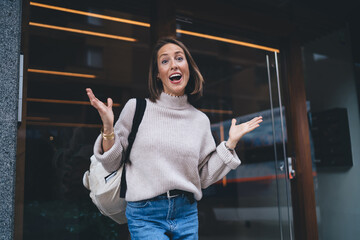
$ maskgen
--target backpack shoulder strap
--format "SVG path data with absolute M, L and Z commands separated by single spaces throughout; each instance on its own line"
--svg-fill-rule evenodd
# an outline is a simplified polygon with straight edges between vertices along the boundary
M 133 120 L 132 128 L 130 133 L 128 137 L 128 145 L 127 149 L 125 153 L 125 157 L 123 163 L 124 165 L 122 170 L 121 183 L 120 196 L 121 198 L 125 198 L 126 190 L 127 190 L 126 177 L 126 163 L 130 162 L 129 156 L 130 156 L 131 149 L 133 145 L 138 129 L 143 117 L 145 111 L 146 105 L 146 100 L 142 98 L 137 98 L 136 101 L 136 108 Z
M 136 108 L 133 120 L 132 127 L 131 131 L 128 137 L 128 142 L 129 142 L 125 157 L 125 162 L 123 163 L 126 163 L 126 161 L 129 161 L 129 157 L 131 150 L 133 144 L 137 133 L 138 129 L 143 117 L 146 106 L 146 100 L 144 99 L 137 98 L 136 101 Z

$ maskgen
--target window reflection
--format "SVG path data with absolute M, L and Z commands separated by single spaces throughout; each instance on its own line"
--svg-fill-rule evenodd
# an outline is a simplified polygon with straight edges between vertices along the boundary
M 204 191 L 204 197 L 199 203 L 200 235 L 202 239 L 273 239 L 290 239 L 291 211 L 289 207 L 289 188 L 285 169 L 280 170 L 280 165 L 284 163 L 285 155 L 283 142 L 286 142 L 286 133 L 282 134 L 281 119 L 281 112 L 284 117 L 284 109 L 279 104 L 275 53 L 256 48 L 251 48 L 240 45 L 201 36 L 182 34 L 182 31 L 177 31 L 179 39 L 188 46 L 206 81 L 203 99 L 198 104 L 199 109 L 212 109 L 212 111 L 204 111 L 208 116 L 211 122 L 213 135 L 217 143 L 227 139 L 232 117 L 241 122 L 245 122 L 256 116 L 262 115 L 264 121 L 260 127 L 241 139 L 236 149 L 239 156 L 242 161 L 242 165 L 228 174 L 225 178 Z M 216 27 L 198 23 L 194 20 L 191 24 L 178 21 L 178 28 L 188 30 L 192 32 L 216 32 Z M 227 39 L 237 39 L 237 37 L 218 29 L 217 33 Z M 268 66 L 266 57 L 270 59 Z
M 143 13 L 146 3 L 121 2 L 121 11 L 108 2 L 102 8 L 90 2 L 83 6 L 71 1 L 59 1 L 58 6 L 87 13 L 100 14 L 102 18 L 93 16 L 32 5 L 30 9 L 30 22 L 111 35 L 137 39 L 133 42 L 49 28 L 29 26 L 29 67 L 27 97 L 27 122 L 24 239 L 117 239 L 123 232 L 109 219 L 103 217 L 89 199 L 87 190 L 83 187 L 81 181 L 82 175 L 88 167 L 94 141 L 99 132 L 101 122 L 97 113 L 88 103 L 84 88 L 91 87 L 99 99 L 105 101 L 108 96 L 115 101 L 114 110 L 116 118 L 129 97 L 147 97 L 147 78 L 150 53 L 148 14 Z M 280 189 L 285 189 L 285 174 L 276 170 L 276 161 L 284 160 L 279 114 L 282 110 L 276 98 L 270 99 L 269 90 L 277 91 L 276 80 L 269 85 L 266 54 L 271 58 L 270 77 L 276 79 L 274 53 L 207 38 L 193 36 L 178 30 L 178 38 L 188 46 L 206 81 L 204 98 L 195 105 L 210 118 L 214 137 L 217 142 L 226 140 L 230 122 L 233 117 L 243 122 L 257 115 L 263 115 L 265 121 L 262 127 L 243 139 L 236 149 L 243 162 L 242 167 L 229 173 L 227 177 L 204 191 L 204 199 L 199 203 L 200 237 L 204 239 L 235 239 L 246 236 L 250 239 L 279 239 L 280 232 L 275 230 L 286 223 L 286 202 Z M 179 29 L 185 29 L 191 32 L 214 32 L 207 27 L 184 25 L 179 23 Z M 49 5 L 56 5 L 51 1 L 41 1 Z M 123 19 L 135 21 L 131 23 L 124 23 Z M 230 35 L 225 39 L 238 39 Z M 275 106 L 271 112 L 271 100 Z
M 84 89 L 90 86 L 103 102 L 110 96 L 114 101 L 114 112 L 117 117 L 125 103 L 130 97 L 145 97 L 147 92 L 147 79 L 149 52 L 149 28 L 141 26 L 87 16 L 31 5 L 30 10 L 30 22 L 117 36 L 123 36 L 137 41 L 131 42 L 81 33 L 34 26 L 30 24 L 29 29 L 27 108 L 25 199 L 24 204 L 24 239 L 117 239 L 126 232 L 109 219 L 101 215 L 88 196 L 89 192 L 82 185 L 82 175 L 89 167 L 89 161 L 95 139 L 98 135 L 101 121 L 96 110 L 90 106 Z M 139 22 L 149 22 L 147 15 L 138 15 L 128 11 L 122 11 L 105 4 L 102 8 L 90 2 L 82 6 L 70 1 L 62 1 L 56 4 L 52 1 L 42 1 L 44 4 L 87 12 L 128 19 Z M 131 9 L 135 6 L 128 3 L 122 8 Z

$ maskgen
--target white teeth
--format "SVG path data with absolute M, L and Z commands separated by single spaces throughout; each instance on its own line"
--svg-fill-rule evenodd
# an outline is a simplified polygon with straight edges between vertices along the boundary
M 177 77 L 182 75 L 180 74 L 174 74 L 169 77 Z

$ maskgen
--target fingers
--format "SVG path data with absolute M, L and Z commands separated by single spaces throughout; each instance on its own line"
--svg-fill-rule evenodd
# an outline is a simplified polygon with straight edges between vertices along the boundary
M 86 88 L 86 91 L 90 101 L 91 105 L 95 106 L 100 103 L 102 103 L 101 101 L 96 98 L 91 89 L 92 88 Z M 107 101 L 107 106 L 111 108 L 113 104 L 113 100 L 110 98 L 108 98 Z
M 86 88 L 86 91 L 90 101 L 90 102 L 93 107 L 95 105 L 97 101 L 99 101 L 95 96 L 90 88 Z
M 246 122 L 244 122 L 250 126 L 256 125 L 262 122 L 263 120 L 262 121 L 262 116 L 258 116 L 260 117 L 255 117 L 252 119 Z M 230 125 L 235 125 L 236 123 L 236 119 L 233 118 L 232 120 L 232 124 Z
M 261 123 L 262 121 L 263 123 L 263 120 L 261 116 L 259 117 L 257 117 L 255 118 L 253 123 L 251 123 L 256 125 L 257 123 L 257 125 Z
M 248 132 L 250 132 L 259 127 L 261 122 L 263 121 L 262 118 L 262 116 L 258 116 L 260 117 L 256 117 L 247 122 L 243 123 L 246 124 L 248 127 Z
M 86 91 L 90 101 L 95 98 L 95 96 L 90 88 L 86 88 Z
M 255 129 L 261 125 L 257 124 L 256 124 L 249 127 L 250 132 L 251 131 Z
M 105 104 L 95 97 L 95 96 L 90 88 L 87 88 L 86 91 L 90 101 L 91 105 L 99 111 L 99 113 L 104 111 L 105 110 L 104 107 L 106 107 Z M 112 105 L 112 101 L 111 99 L 111 103 Z
M 261 116 L 259 117 L 257 117 L 252 120 L 251 119 L 250 126 L 253 127 L 254 129 L 258 127 L 259 127 L 261 122 L 263 121 Z
M 258 123 L 262 122 L 262 116 L 258 116 L 260 117 L 255 117 L 248 122 L 251 124 Z
M 112 108 L 113 102 L 114 101 L 110 98 L 107 99 L 107 104 L 108 108 Z
M 236 125 L 236 119 L 234 118 L 233 117 L 231 125 L 233 126 Z

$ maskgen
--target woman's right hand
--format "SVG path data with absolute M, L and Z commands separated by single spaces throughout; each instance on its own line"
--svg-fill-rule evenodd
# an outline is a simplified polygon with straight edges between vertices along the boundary
M 112 108 L 113 102 L 111 98 L 107 98 L 107 105 L 106 105 L 101 101 L 95 97 L 95 96 L 90 88 L 86 88 L 86 91 L 90 101 L 91 105 L 98 110 L 98 111 L 103 123 L 103 130 L 105 134 L 109 134 L 113 132 L 114 116 L 114 114 Z

